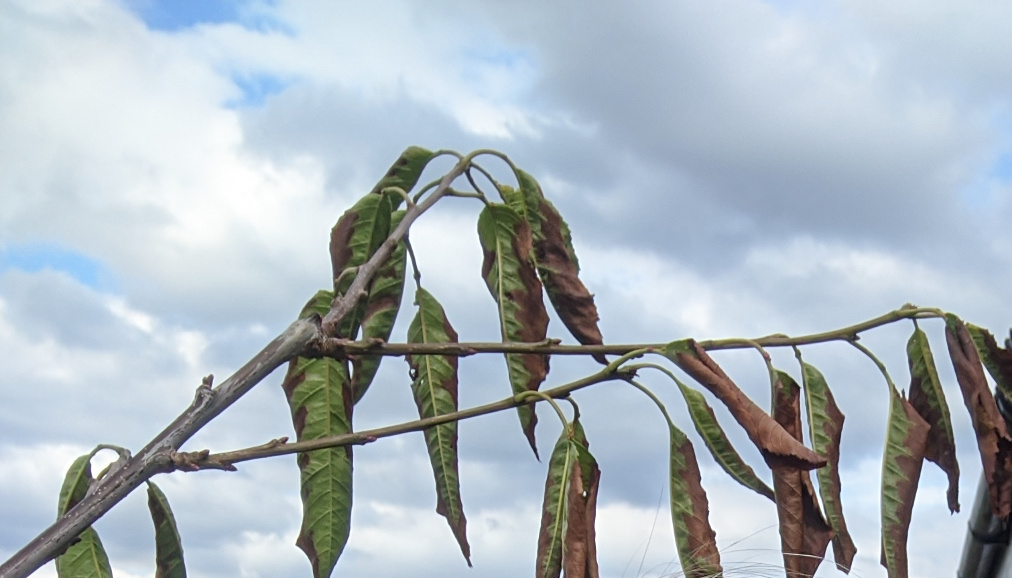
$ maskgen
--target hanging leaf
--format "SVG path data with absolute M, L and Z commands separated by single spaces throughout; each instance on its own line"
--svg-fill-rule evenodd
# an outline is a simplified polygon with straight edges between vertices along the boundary
M 108 557 L 96 531 L 88 526 L 78 537 L 56 560 L 57 575 L 61 578 L 111 578 L 112 572 Z M 93 480 L 90 465 L 92 453 L 76 458 L 69 468 L 61 488 L 58 507 L 58 518 L 64 515 L 86 496 L 87 491 Z
M 844 416 L 839 409 L 823 375 L 812 365 L 802 362 L 803 382 L 811 438 L 814 452 L 827 457 L 827 465 L 816 470 L 820 494 L 826 510 L 826 518 L 833 531 L 834 558 L 837 566 L 845 572 L 849 574 L 856 551 L 856 547 L 848 531 L 843 513 L 839 467 L 839 455 Z
M 406 244 L 402 241 L 377 273 L 371 284 L 361 323 L 362 339 L 387 341 L 391 335 L 401 303 L 405 280 L 406 258 Z M 383 357 L 378 355 L 361 355 L 352 360 L 352 388 L 355 404 L 363 397 L 375 376 Z M 401 210 L 393 213 L 390 226 L 391 230 L 397 226 L 403 218 L 405 212 Z
M 147 481 L 148 505 L 155 528 L 156 554 L 156 571 L 155 578 L 186 578 L 186 573 L 181 540 L 172 511 L 165 495 L 154 483 Z
M 598 578 L 599 572 L 596 554 L 596 532 L 595 528 L 597 496 L 600 478 L 600 472 L 596 460 L 589 452 L 589 445 L 579 421 L 573 420 L 574 435 L 573 442 L 576 447 L 576 461 L 570 478 L 566 504 L 566 526 L 563 547 L 563 573 L 566 578 Z
M 958 317 L 947 313 L 945 334 L 947 345 L 959 385 L 975 431 L 985 479 L 988 485 L 993 511 L 996 517 L 1007 519 L 1012 508 L 1012 441 L 1005 422 L 998 409 L 985 377 L 978 354 L 968 330 Z
M 571 426 L 564 429 L 555 445 L 549 461 L 545 487 L 536 561 L 536 577 L 541 578 L 558 578 L 562 571 L 566 516 L 566 498 L 578 457 L 578 449 L 572 438 Z
M 424 435 L 435 478 L 437 494 L 437 512 L 446 518 L 466 560 L 470 567 L 470 550 L 466 535 L 466 519 L 463 512 L 459 483 L 457 444 L 457 422 L 450 422 L 425 429 Z M 457 356 L 408 355 L 407 359 L 412 377 L 411 388 L 421 419 L 455 412 L 458 408 L 457 382 Z M 456 343 L 458 336 L 446 318 L 444 310 L 435 298 L 424 289 L 418 288 L 415 301 L 419 309 L 408 330 L 408 343 Z
M 335 291 L 339 295 L 347 291 L 355 276 L 354 268 L 364 265 L 390 233 L 391 216 L 394 208 L 394 198 L 400 196 L 394 193 L 382 194 L 370 194 L 361 198 L 355 205 L 344 213 L 333 228 L 331 234 L 330 250 Z M 365 311 L 365 303 L 361 299 L 355 308 L 347 314 L 338 327 L 338 336 L 352 339 L 356 336 Z
M 817 454 L 790 435 L 770 416 L 760 408 L 746 395 L 737 386 L 693 339 L 670 342 L 661 352 L 717 397 L 728 409 L 760 451 L 769 466 L 784 465 L 806 470 L 821 467 L 827 463 L 827 459 Z
M 780 529 L 782 550 L 786 572 L 789 578 L 813 577 L 824 557 L 826 549 L 833 536 L 833 530 L 823 517 L 816 498 L 809 472 L 788 466 L 779 465 L 773 467 L 774 486 Z M 802 438 L 800 403 L 800 389 L 796 382 L 786 373 L 777 370 L 774 391 L 774 419 L 793 437 L 800 442 Z
M 972 338 L 973 342 L 984 365 L 996 383 L 998 390 L 1003 392 L 1006 397 L 1012 400 L 1012 338 L 1006 341 L 1006 348 L 999 347 L 995 338 L 989 331 L 971 324 L 965 324 Z
M 309 558 L 315 578 L 329 577 L 349 537 L 352 499 L 352 450 L 349 446 L 300 453 L 297 460 L 301 474 L 301 494 L 303 505 L 303 519 L 301 531 L 296 543 Z M 347 361 L 327 358 L 314 359 L 297 357 L 290 364 L 282 385 L 289 403 L 298 442 L 352 432 L 352 397 Z M 307 304 L 299 317 L 305 317 L 313 313 L 325 314 L 334 295 L 328 291 L 320 291 Z
M 407 148 L 393 164 L 382 179 L 377 183 L 370 194 L 378 194 L 388 187 L 397 187 L 408 193 L 414 187 L 428 163 L 437 156 L 434 152 L 416 146 L 412 146 Z M 394 198 L 394 208 L 398 207 L 402 198 L 398 195 Z
M 911 375 L 911 381 L 908 397 L 910 403 L 930 426 L 925 449 L 925 458 L 937 464 L 948 477 L 947 501 L 950 512 L 959 512 L 958 491 L 959 467 L 957 462 L 950 414 L 926 334 L 916 327 L 907 344 L 908 363 Z
M 903 399 L 890 383 L 890 399 L 889 418 L 883 464 L 881 506 L 882 528 L 882 564 L 888 571 L 890 578 L 908 578 L 908 567 L 906 545 L 912 509 L 919 479 L 930 426 L 907 400 Z
M 676 380 L 677 385 L 685 400 L 692 420 L 696 430 L 703 439 L 708 449 L 717 463 L 734 479 L 744 486 L 772 500 L 774 496 L 773 490 L 755 474 L 754 470 L 742 459 L 727 437 L 702 393 Z
M 478 232 L 484 256 L 482 274 L 488 288 L 498 305 L 502 341 L 539 342 L 546 338 L 548 319 L 542 296 L 542 287 L 536 275 L 532 256 L 533 250 L 529 225 L 514 210 L 505 205 L 491 204 L 484 208 L 478 219 Z M 548 373 L 548 356 L 543 354 L 506 354 L 509 377 L 514 394 L 538 390 Z M 534 431 L 537 419 L 532 403 L 517 407 L 522 428 L 536 456 L 537 451 Z
M 669 467 L 669 493 L 672 521 L 678 553 L 683 575 L 687 578 L 707 578 L 721 575 L 722 569 L 714 532 L 709 522 L 708 498 L 701 484 L 700 471 L 692 444 L 686 435 L 668 419 L 670 444 Z

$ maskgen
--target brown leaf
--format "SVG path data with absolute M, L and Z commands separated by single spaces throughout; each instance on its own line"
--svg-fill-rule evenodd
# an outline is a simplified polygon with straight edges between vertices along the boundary
M 996 383 L 998 390 L 1003 391 L 1008 395 L 1012 393 L 1012 337 L 1006 340 L 1006 348 L 1001 348 L 992 334 L 988 331 L 982 328 L 967 324 L 967 328 L 973 338 L 984 365 Z
M 794 467 L 779 465 L 773 467 L 774 485 L 780 528 L 783 558 L 788 578 L 797 578 L 813 576 L 824 557 L 826 548 L 835 534 L 822 515 L 808 472 Z M 802 430 L 800 410 L 800 389 L 796 382 L 780 372 L 776 387 L 774 418 L 794 440 L 801 442 Z
M 952 315 L 947 315 L 945 334 L 948 348 L 965 404 L 969 412 L 976 435 L 985 477 L 988 484 L 993 511 L 996 517 L 1007 519 L 1012 509 L 1012 438 L 1009 434 L 1005 420 L 1001 415 L 986 380 L 979 356 L 969 332 L 961 320 Z
M 753 402 L 723 371 L 693 339 L 669 344 L 663 352 L 682 369 L 710 391 L 729 409 L 732 415 L 745 430 L 751 441 L 755 444 L 770 467 L 782 465 L 808 470 L 824 466 L 827 462 L 826 458 L 819 455 L 786 432 L 783 427 Z
M 700 471 L 693 447 L 687 436 L 669 421 L 670 445 L 669 468 L 671 515 L 683 574 L 687 578 L 705 578 L 721 575 L 720 554 L 716 544 L 715 533 L 709 522 L 708 498 L 701 484 Z
M 583 345 L 599 345 L 604 342 L 598 325 L 599 315 L 592 295 L 578 276 L 579 269 L 569 238 L 569 231 L 556 208 L 542 196 L 539 208 L 542 238 L 535 240 L 534 246 L 539 273 L 552 305 L 571 334 Z M 595 355 L 595 359 L 603 364 L 609 363 L 603 355 Z
M 599 572 L 596 553 L 595 525 L 597 496 L 600 477 L 600 470 L 593 460 L 578 460 L 574 465 L 569 486 L 567 504 L 567 526 L 564 539 L 563 576 L 567 578 L 598 578 Z M 589 464 L 590 468 L 589 476 L 583 469 L 585 464 Z M 589 478 L 591 482 L 589 487 L 585 487 L 584 478 Z

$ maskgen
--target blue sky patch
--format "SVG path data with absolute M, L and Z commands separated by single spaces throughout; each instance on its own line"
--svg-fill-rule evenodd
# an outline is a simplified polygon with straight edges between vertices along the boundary
M 136 14 L 150 29 L 167 32 L 173 32 L 193 27 L 202 24 L 212 24 L 235 23 L 247 28 L 260 31 L 280 31 L 292 33 L 288 26 L 267 14 L 262 8 L 275 5 L 273 0 L 122 0 L 127 9 Z
M 224 106 L 231 109 L 262 106 L 268 97 L 281 93 L 295 81 L 270 74 L 234 74 L 231 79 L 241 90 L 242 94 L 239 98 L 227 101 Z
M 0 273 L 10 269 L 15 269 L 31 273 L 46 270 L 52 270 L 66 273 L 84 285 L 103 292 L 114 292 L 118 285 L 112 272 L 99 261 L 84 254 L 56 244 L 44 243 L 10 245 L 0 250 Z

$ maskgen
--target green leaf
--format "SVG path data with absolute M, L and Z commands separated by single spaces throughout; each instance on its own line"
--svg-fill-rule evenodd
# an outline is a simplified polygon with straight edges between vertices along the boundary
M 485 207 L 479 216 L 478 225 L 479 238 L 483 251 L 482 277 L 498 306 L 502 341 L 527 342 L 541 342 L 547 335 L 548 316 L 543 303 L 542 286 L 535 272 L 530 228 L 526 221 L 507 205 L 493 204 Z M 548 356 L 543 354 L 506 354 L 509 377 L 514 394 L 538 390 L 548 373 Z M 532 403 L 517 407 L 522 428 L 532 448 L 537 456 L 534 431 L 537 419 Z
M 745 462 L 733 446 L 718 422 L 714 413 L 702 393 L 676 380 L 676 384 L 687 404 L 691 418 L 696 430 L 703 439 L 706 446 L 715 460 L 727 474 L 744 486 L 772 500 L 774 496 L 773 490 L 755 474 L 754 470 Z
M 911 382 L 908 395 L 909 401 L 921 417 L 925 419 L 930 426 L 925 451 L 925 458 L 937 464 L 948 477 L 947 501 L 950 512 L 959 512 L 958 491 L 959 469 L 956 457 L 951 417 L 926 334 L 916 327 L 907 344 L 908 364 L 911 376 Z
M 390 233 L 392 215 L 396 193 L 374 195 L 370 194 L 362 198 L 350 209 L 344 213 L 332 230 L 330 249 L 335 292 L 340 295 L 347 291 L 356 274 L 353 270 L 367 262 Z M 354 339 L 357 335 L 366 307 L 364 300 L 360 300 L 355 308 L 348 313 L 339 325 L 339 336 Z
M 352 499 L 352 450 L 349 446 L 299 453 L 297 460 L 301 474 L 301 495 L 303 503 L 303 519 L 301 531 L 296 543 L 309 557 L 315 578 L 329 577 L 349 537 Z M 298 442 L 352 432 L 352 396 L 347 362 L 326 358 L 315 359 L 298 357 L 291 361 L 282 385 L 289 403 Z M 327 309 L 333 294 L 321 290 L 307 303 L 300 318 Z
M 566 518 L 566 498 L 578 457 L 578 443 L 572 439 L 573 432 L 568 426 L 563 431 L 555 445 L 549 461 L 543 503 L 541 527 L 540 525 L 536 563 L 536 577 L 541 578 L 556 578 L 561 575 Z
M 437 512 L 446 518 L 466 560 L 470 567 L 470 550 L 466 535 L 466 523 L 460 494 L 457 447 L 457 422 L 450 422 L 425 429 L 424 435 L 436 483 L 437 497 Z M 421 419 L 452 413 L 458 410 L 457 381 L 457 357 L 436 355 L 407 355 L 412 378 L 411 388 Z M 416 294 L 417 313 L 408 330 L 408 343 L 456 343 L 458 336 L 447 319 L 443 308 L 433 296 L 420 287 Z
M 989 331 L 980 327 L 967 323 L 966 327 L 969 332 L 983 364 L 994 380 L 998 390 L 1003 392 L 1006 397 L 1012 400 L 1012 338 L 1006 341 L 1006 348 L 999 347 L 995 338 Z
M 378 271 L 371 284 L 361 323 L 362 340 L 387 341 L 391 335 L 401 303 L 405 280 L 406 260 L 406 246 L 403 241 L 397 245 L 389 258 Z M 353 360 L 352 386 L 355 404 L 363 397 L 375 376 L 383 357 L 376 355 L 362 355 Z M 393 212 L 390 226 L 391 230 L 397 226 L 404 217 L 404 210 Z
M 814 452 L 827 457 L 827 466 L 815 470 L 827 520 L 834 533 L 832 541 L 835 563 L 849 573 L 856 551 L 856 547 L 848 531 L 843 512 L 839 471 L 839 451 L 844 421 L 844 416 L 839 409 L 824 377 L 818 369 L 808 363 L 802 362 L 803 383 L 810 435 Z
M 172 511 L 165 495 L 154 483 L 148 481 L 148 505 L 155 528 L 156 554 L 156 571 L 155 578 L 186 578 L 186 573 L 181 540 Z
M 96 531 L 89 526 L 78 537 L 56 560 L 57 575 L 61 578 L 111 578 L 112 572 L 108 557 Z M 91 453 L 76 459 L 69 468 L 61 489 L 58 507 L 58 517 L 62 517 L 66 513 L 85 497 L 88 489 L 93 481 L 90 465 Z
M 433 152 L 417 146 L 412 146 L 407 148 L 393 164 L 382 179 L 377 183 L 370 194 L 378 194 L 388 187 L 396 187 L 402 189 L 405 193 L 410 192 L 417 182 L 426 166 L 437 155 Z M 398 207 L 402 197 L 398 195 L 394 199 L 394 208 Z
M 702 487 L 699 467 L 692 444 L 686 435 L 668 419 L 670 444 L 669 467 L 669 490 L 671 514 L 677 548 L 683 575 L 687 578 L 705 578 L 721 575 L 722 570 L 714 532 L 708 520 L 708 501 L 705 491 Z
M 925 447 L 930 426 L 904 398 L 890 384 L 890 402 L 886 444 L 883 459 L 881 507 L 882 541 L 882 564 L 888 571 L 890 578 L 906 578 L 908 574 L 906 545 L 912 509 L 922 466 Z

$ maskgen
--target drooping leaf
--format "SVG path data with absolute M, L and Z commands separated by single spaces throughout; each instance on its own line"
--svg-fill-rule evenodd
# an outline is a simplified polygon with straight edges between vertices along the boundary
M 848 531 L 843 513 L 839 472 L 839 455 L 844 416 L 839 409 L 823 375 L 812 365 L 802 362 L 803 382 L 811 438 L 814 451 L 827 458 L 827 465 L 816 470 L 820 494 L 826 510 L 826 518 L 833 531 L 834 558 L 837 566 L 845 572 L 849 573 L 856 551 L 856 547 Z
M 299 453 L 297 460 L 301 475 L 301 494 L 303 505 L 303 522 L 296 544 L 305 552 L 311 563 L 315 578 L 329 577 L 349 537 L 352 499 L 352 450 L 349 446 Z M 353 402 L 347 361 L 327 358 L 315 359 L 298 357 L 291 361 L 282 385 L 289 403 L 298 442 L 351 432 Z M 304 317 L 312 313 L 326 313 L 334 294 L 321 290 L 307 304 L 300 316 Z
M 908 365 L 910 370 L 911 380 L 908 397 L 910 403 L 930 426 L 925 449 L 925 458 L 937 464 L 948 477 L 947 501 L 950 512 L 959 512 L 958 491 L 959 467 L 957 462 L 950 414 L 926 334 L 916 327 L 907 344 Z
M 156 554 L 156 571 L 155 578 L 185 578 L 186 574 L 181 539 L 176 524 L 175 519 L 165 495 L 154 483 L 147 481 L 148 505 L 155 528 Z
M 342 215 L 331 231 L 330 251 L 335 292 L 340 295 L 347 291 L 355 276 L 354 269 L 364 264 L 373 254 L 389 234 L 395 197 L 400 198 L 395 193 L 380 194 L 369 193 L 362 198 Z M 338 327 L 340 337 L 356 338 L 365 310 L 364 300 L 359 300 L 357 304 L 344 318 Z
M 750 439 L 760 451 L 769 466 L 784 465 L 808 470 L 824 466 L 828 461 L 804 445 L 788 433 L 769 415 L 760 408 L 746 395 L 737 386 L 693 339 L 670 342 L 661 352 L 724 403 L 738 423 L 743 427 Z
M 1005 422 L 998 409 L 994 398 L 987 384 L 981 362 L 969 332 L 959 317 L 949 314 L 946 318 L 946 342 L 960 388 L 975 431 L 985 479 L 988 485 L 993 511 L 996 517 L 1007 519 L 1012 508 L 1012 441 Z
M 972 338 L 973 342 L 984 365 L 996 383 L 998 390 L 1002 391 L 1006 397 L 1012 400 L 1012 338 L 1006 341 L 1006 348 L 999 347 L 995 338 L 989 331 L 971 324 L 965 324 Z
M 566 578 L 598 578 L 599 572 L 596 554 L 596 532 L 595 528 L 597 495 L 600 478 L 600 471 L 596 461 L 589 451 L 589 444 L 578 421 L 574 421 L 574 444 L 576 448 L 576 459 L 570 479 L 566 501 L 566 524 L 563 548 L 563 573 Z
M 437 494 L 437 512 L 446 518 L 466 560 L 470 567 L 470 550 L 466 535 L 466 523 L 460 494 L 457 445 L 457 425 L 455 421 L 425 429 L 424 435 L 435 478 Z M 458 410 L 457 382 L 457 356 L 408 355 L 407 359 L 412 377 L 411 388 L 421 419 L 454 412 Z M 420 287 L 416 294 L 417 313 L 408 330 L 408 343 L 456 343 L 458 336 L 447 319 L 443 308 L 433 296 Z
M 890 385 L 890 404 L 886 443 L 883 460 L 881 507 L 882 529 L 882 564 L 888 571 L 890 578 L 908 578 L 908 569 L 906 545 L 912 509 L 922 466 L 925 447 L 930 426 L 907 400 L 903 399 L 897 390 Z
M 61 578 L 111 578 L 112 572 L 108 557 L 96 531 L 89 526 L 78 537 L 56 560 L 57 575 Z M 88 489 L 93 481 L 90 465 L 91 453 L 75 459 L 68 471 L 61 489 L 58 507 L 58 517 L 62 517 L 66 513 L 85 497 Z
M 387 187 L 396 187 L 402 189 L 405 193 L 410 192 L 417 182 L 426 166 L 432 159 L 436 157 L 436 153 L 417 146 L 412 146 L 407 148 L 393 164 L 382 179 L 374 187 L 370 194 L 379 194 Z M 402 198 L 398 195 L 394 198 L 394 208 L 398 207 Z
M 536 578 L 558 578 L 562 572 L 566 517 L 566 499 L 578 457 L 577 443 L 572 438 L 572 429 L 568 427 L 563 430 L 555 445 L 549 461 L 544 494 L 536 560 Z
M 833 536 L 833 530 L 823 517 L 817 501 L 809 473 L 790 466 L 778 465 L 773 467 L 774 487 L 780 528 L 782 551 L 786 573 L 789 578 L 813 577 L 824 557 L 826 549 Z M 792 436 L 799 442 L 802 438 L 800 403 L 800 387 L 787 373 L 777 371 L 774 398 L 774 419 Z
M 700 471 L 693 447 L 688 437 L 669 420 L 668 422 L 670 443 L 669 468 L 669 493 L 671 514 L 677 549 L 683 575 L 687 578 L 707 578 L 721 575 L 722 569 L 714 531 L 709 522 L 708 498 L 701 484 Z
M 727 437 L 702 393 L 676 380 L 677 385 L 687 404 L 691 418 L 696 430 L 703 439 L 708 449 L 717 463 L 734 479 L 744 486 L 772 500 L 774 496 L 773 490 L 755 474 L 754 470 L 742 459 Z
M 531 234 L 528 223 L 507 205 L 492 204 L 485 207 L 479 216 L 478 225 L 479 238 L 483 251 L 482 277 L 498 306 L 501 334 L 503 341 L 530 342 L 542 342 L 547 334 L 548 317 L 543 303 L 542 286 L 535 272 Z M 543 354 L 506 354 L 509 378 L 514 394 L 538 390 L 548 373 L 548 356 Z M 532 403 L 517 407 L 522 428 L 533 450 L 537 454 L 534 430 L 537 420 Z
M 361 326 L 361 339 L 387 341 L 393 329 L 400 306 L 405 282 L 406 250 L 403 240 L 377 273 L 371 284 L 362 319 Z M 383 357 L 376 355 L 361 355 L 354 359 L 352 365 L 352 386 L 355 404 L 363 397 L 375 376 Z M 391 230 L 397 226 L 403 218 L 405 211 L 397 211 L 393 213 L 390 226 Z

